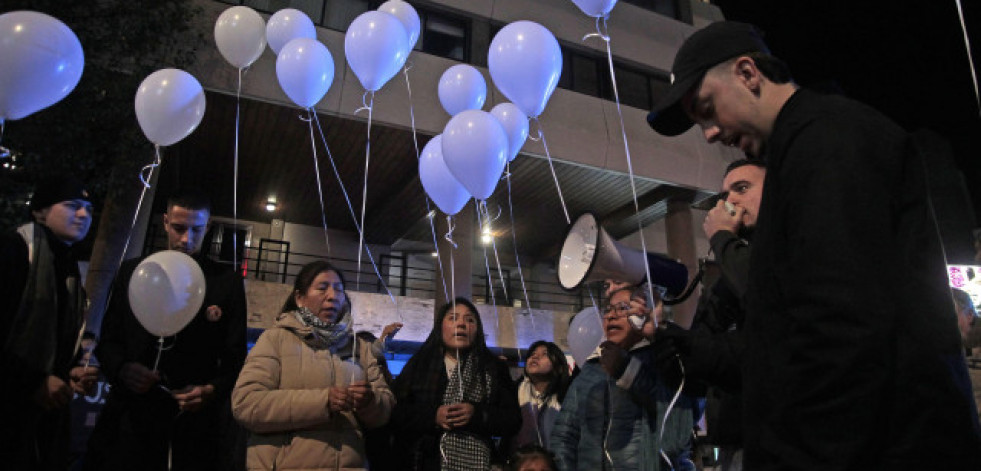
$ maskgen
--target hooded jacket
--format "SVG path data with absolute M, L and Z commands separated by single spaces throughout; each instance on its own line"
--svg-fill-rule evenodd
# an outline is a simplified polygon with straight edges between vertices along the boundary
M 378 427 L 387 422 L 395 401 L 368 343 L 358 342 L 358 362 L 374 395 L 369 407 L 350 412 L 333 413 L 328 408 L 329 388 L 350 383 L 351 364 L 340 355 L 322 346 L 311 328 L 301 323 L 291 311 L 281 314 L 274 327 L 263 333 L 249 354 L 232 393 L 233 416 L 252 433 L 248 445 L 247 464 L 249 470 L 359 470 L 365 468 L 363 429 Z

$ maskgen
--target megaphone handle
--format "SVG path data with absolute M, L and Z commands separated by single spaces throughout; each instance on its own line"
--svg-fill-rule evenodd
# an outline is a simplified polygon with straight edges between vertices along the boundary
M 693 292 L 695 288 L 701 280 L 704 273 L 704 267 L 700 266 L 698 271 L 688 286 L 679 296 L 673 298 L 663 297 L 663 303 L 668 306 L 678 304 L 685 301 Z

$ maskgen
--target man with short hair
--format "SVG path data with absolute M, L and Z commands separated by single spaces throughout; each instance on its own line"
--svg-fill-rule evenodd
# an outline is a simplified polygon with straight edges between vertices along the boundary
M 201 309 L 184 329 L 163 342 L 158 368 L 153 369 L 158 353 L 158 339 L 145 330 L 131 310 L 127 293 L 130 279 L 142 258 L 123 262 L 114 284 L 113 294 L 103 321 L 100 340 L 96 352 L 112 388 L 90 443 L 90 456 L 85 463 L 92 469 L 166 469 L 170 460 L 174 470 L 215 470 L 221 458 L 221 419 L 231 391 L 246 356 L 246 307 L 243 280 L 236 272 L 200 254 L 210 220 L 210 204 L 206 197 L 195 192 L 169 198 L 163 220 L 169 249 L 191 255 L 205 273 L 206 291 Z
M 907 133 L 873 109 L 842 97 L 819 95 L 794 85 L 784 64 L 770 55 L 757 29 L 742 23 L 720 21 L 698 31 L 685 41 L 673 63 L 674 82 L 648 118 L 653 128 L 663 135 L 676 135 L 699 123 L 708 142 L 719 142 L 766 159 L 767 171 L 753 244 L 747 289 L 742 372 L 746 469 L 981 469 L 981 436 L 947 284 L 944 257 L 928 197 L 923 163 Z
M 72 247 L 87 235 L 92 219 L 92 206 L 88 192 L 78 180 L 70 176 L 56 176 L 39 181 L 30 203 L 33 220 L 0 239 L 0 338 L 5 365 L 4 399 L 0 405 L 0 416 L 5 424 L 2 428 L 0 462 L 6 470 L 65 470 L 69 465 L 69 403 L 75 393 L 86 394 L 96 384 L 98 369 L 79 365 L 78 347 L 84 328 L 84 313 L 87 301 L 82 285 L 78 262 Z

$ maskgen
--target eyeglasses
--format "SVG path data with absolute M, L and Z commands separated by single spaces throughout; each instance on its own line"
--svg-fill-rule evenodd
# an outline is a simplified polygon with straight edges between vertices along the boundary
M 616 304 L 610 304 L 606 305 L 603 309 L 603 317 L 607 319 L 616 319 L 624 317 L 628 315 L 628 313 L 632 308 L 631 304 L 626 302 L 621 302 Z

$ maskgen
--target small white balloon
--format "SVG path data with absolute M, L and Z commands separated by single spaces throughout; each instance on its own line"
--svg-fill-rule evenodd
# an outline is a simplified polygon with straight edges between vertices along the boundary
M 488 64 L 490 73 L 495 85 L 505 96 L 528 116 L 537 117 L 543 112 L 550 97 L 558 84 L 562 69 L 562 53 L 557 41 L 550 31 L 537 23 L 523 20 L 508 24 L 498 32 L 492 40 L 488 55 Z
M 243 6 L 235 6 L 225 10 L 216 21 L 214 32 L 217 47 L 222 56 L 232 65 L 240 69 L 247 67 L 258 59 L 266 46 L 266 33 L 265 22 L 261 16 L 251 8 Z
M 419 172 L 420 180 L 427 194 L 444 213 L 451 216 L 457 214 L 466 204 L 470 200 L 470 195 L 467 190 L 453 175 L 445 164 L 442 153 L 442 135 L 437 135 L 428 142 L 422 151 L 419 162 Z
M 487 89 L 485 80 L 481 73 L 473 66 L 465 64 L 457 64 L 447 69 L 442 75 L 438 84 L 438 97 L 444 109 L 452 116 L 462 111 L 482 108 L 485 102 Z
M 195 316 L 203 304 L 206 284 L 202 270 L 190 256 L 177 251 L 168 250 L 153 254 L 139 263 L 131 277 L 128 289 L 128 296 L 130 307 L 138 321 L 147 331 L 155 336 L 162 337 L 172 336 L 182 330 Z
M 617 0 L 572 0 L 575 5 L 588 16 L 601 18 L 603 17 L 607 17 L 610 12 L 617 2 Z
M 495 106 L 490 112 L 500 123 L 507 134 L 509 143 L 508 162 L 513 161 L 523 146 L 529 134 L 529 124 L 528 117 L 513 103 L 505 102 Z
M 409 50 L 414 48 L 419 38 L 421 27 L 420 19 L 415 9 L 407 2 L 400 0 L 390 0 L 381 5 L 377 10 L 392 14 L 402 22 L 408 36 L 408 41 L 407 45 Z
M 350 25 L 345 35 L 345 57 L 352 70 L 367 91 L 377 91 L 395 75 L 403 66 L 408 56 L 408 39 L 405 29 L 399 19 L 389 13 L 378 11 L 368 11 L 358 16 Z
M 266 38 L 269 46 L 277 56 L 284 46 L 292 40 L 301 38 L 316 39 L 316 27 L 309 17 L 304 12 L 295 9 L 287 8 L 278 11 L 270 17 L 266 25 Z
M 15 11 L 0 15 L 0 121 L 19 119 L 57 103 L 70 93 L 80 80 L 84 66 L 84 54 L 80 43 L 73 31 L 55 17 L 32 11 Z
M 332 83 L 335 71 L 333 58 L 326 46 L 314 39 L 304 38 L 299 38 L 291 41 L 283 47 L 276 61 L 276 73 L 280 86 L 292 101 L 303 108 L 310 108 L 320 101 L 328 91 Z
M 567 342 L 571 353 L 577 365 L 584 365 L 587 359 L 599 346 L 602 342 L 604 337 L 601 319 L 598 310 L 594 307 L 588 307 L 579 312 L 570 323 L 567 335 Z
M 441 146 L 444 160 L 451 173 L 467 190 L 476 199 L 485 200 L 492 195 L 507 162 L 508 138 L 500 123 L 489 113 L 478 110 L 465 110 L 451 118 L 444 129 Z
M 187 72 L 177 69 L 162 69 L 151 74 L 140 84 L 135 99 L 135 110 L 140 127 L 149 140 L 158 146 L 169 146 L 183 139 L 196 129 L 203 117 L 206 106 L 204 91 L 199 82 Z

